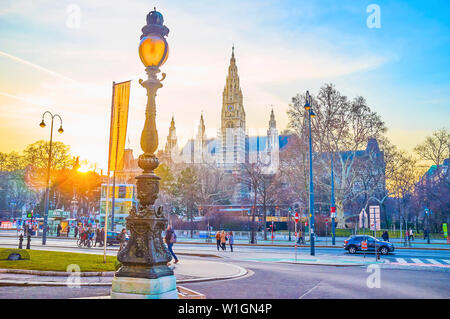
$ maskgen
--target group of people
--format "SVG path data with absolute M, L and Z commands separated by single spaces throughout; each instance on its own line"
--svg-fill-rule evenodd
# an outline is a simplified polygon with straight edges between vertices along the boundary
M 77 238 L 79 232 L 79 238 L 84 244 L 88 241 L 92 241 L 94 242 L 94 246 L 95 248 L 98 242 L 99 246 L 103 246 L 104 242 L 105 233 L 104 228 L 96 228 L 95 230 L 90 227 L 85 228 L 81 226 L 80 227 L 76 226 L 75 227 L 75 233 L 74 237 Z
M 226 246 L 227 240 L 230 247 L 232 253 L 233 252 L 234 236 L 233 232 L 231 231 L 230 230 L 227 234 L 223 229 L 222 231 L 218 231 L 216 234 L 217 249 L 219 252 L 221 248 L 223 252 L 224 251 L 226 250 Z

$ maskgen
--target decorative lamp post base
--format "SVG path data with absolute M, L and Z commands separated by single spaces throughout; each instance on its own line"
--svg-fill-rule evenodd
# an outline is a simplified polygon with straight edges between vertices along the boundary
M 114 277 L 112 284 L 111 295 L 111 299 L 178 299 L 178 294 L 176 284 L 176 277 L 173 275 L 169 276 L 166 276 L 154 279 L 126 277 Z

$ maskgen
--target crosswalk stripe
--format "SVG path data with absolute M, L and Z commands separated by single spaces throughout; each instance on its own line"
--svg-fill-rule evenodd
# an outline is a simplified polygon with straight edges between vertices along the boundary
M 438 265 L 442 264 L 437 261 L 433 259 L 425 259 L 428 261 L 433 264 L 440 264 Z
M 442 259 L 445 263 L 450 264 L 450 260 L 444 259 Z
M 401 258 L 396 258 L 397 260 L 397 262 L 402 263 L 407 263 L 405 259 Z
M 411 260 L 415 263 L 423 264 L 422 263 L 424 262 L 420 260 L 421 259 L 415 258 L 411 258 Z

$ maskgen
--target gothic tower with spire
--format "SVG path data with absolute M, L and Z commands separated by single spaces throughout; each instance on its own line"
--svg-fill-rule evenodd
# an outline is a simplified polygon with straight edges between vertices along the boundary
M 278 170 L 279 166 L 279 135 L 278 131 L 276 127 L 276 122 L 274 113 L 272 108 L 271 112 L 269 124 L 269 128 L 267 131 L 267 144 L 266 148 L 269 159 L 268 173 L 273 174 Z
M 169 133 L 167 137 L 167 141 L 165 147 L 165 153 L 168 154 L 169 158 L 175 161 L 175 158 L 178 154 L 178 148 L 176 132 L 174 118 L 172 115 L 171 125 L 170 123 Z
M 206 145 L 206 135 L 203 114 L 201 114 L 200 123 L 198 127 L 198 130 L 197 135 L 195 140 L 194 153 L 194 162 L 197 163 L 205 163 L 207 154 Z
M 246 133 L 245 112 L 243 104 L 243 95 L 241 90 L 234 52 L 234 47 L 233 45 L 231 58 L 223 94 L 221 118 L 221 127 L 218 133 L 219 142 L 216 161 L 218 166 L 227 169 L 233 169 L 237 168 L 239 164 L 244 163 L 246 158 Z

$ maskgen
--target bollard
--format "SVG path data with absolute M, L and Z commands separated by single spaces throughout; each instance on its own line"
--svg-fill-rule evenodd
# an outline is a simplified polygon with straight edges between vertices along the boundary
M 19 247 L 17 248 L 22 249 L 23 237 L 22 233 L 19 237 Z
M 26 249 L 30 249 L 31 237 L 30 233 L 29 235 L 28 233 L 27 240 L 27 244 Z

